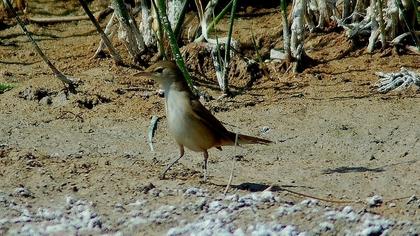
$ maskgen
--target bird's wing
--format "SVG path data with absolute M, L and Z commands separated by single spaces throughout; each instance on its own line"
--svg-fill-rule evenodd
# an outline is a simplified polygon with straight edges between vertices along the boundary
M 216 134 L 218 138 L 223 139 L 221 140 L 225 142 L 228 141 L 233 141 L 231 136 L 232 133 L 228 131 L 216 117 L 208 110 L 196 99 L 191 99 L 190 101 L 193 112 L 192 113 L 193 116 L 198 119 L 212 131 Z
M 229 131 L 223 126 L 219 120 L 210 113 L 199 101 L 195 99 L 191 99 L 190 101 L 192 109 L 192 115 L 199 120 L 214 133 L 219 140 L 221 145 L 235 145 L 235 138 L 236 134 Z M 238 144 L 263 144 L 268 145 L 266 144 L 272 143 L 272 141 L 256 137 L 240 134 L 238 136 Z

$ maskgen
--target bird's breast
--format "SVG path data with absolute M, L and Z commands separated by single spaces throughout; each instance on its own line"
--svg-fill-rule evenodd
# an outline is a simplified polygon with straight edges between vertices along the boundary
M 167 95 L 166 102 L 166 108 L 169 132 L 170 132 L 178 143 L 194 151 L 203 151 L 208 149 L 214 145 L 215 139 L 213 132 L 199 119 L 193 115 L 194 112 L 191 106 L 190 99 L 187 93 L 176 91 L 171 91 L 165 95 Z

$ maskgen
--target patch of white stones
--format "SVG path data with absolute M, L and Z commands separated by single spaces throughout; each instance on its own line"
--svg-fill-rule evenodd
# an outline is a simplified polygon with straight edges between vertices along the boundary
M 0 195 L 0 206 L 15 211 L 17 216 L 0 218 L 0 234 L 5 233 L 6 228 L 9 224 L 13 226 L 7 231 L 7 235 L 61 235 L 65 234 L 68 235 L 83 234 L 100 233 L 102 230 L 102 221 L 98 214 L 94 212 L 92 203 L 82 200 L 78 200 L 71 197 L 67 197 L 65 202 L 63 205 L 52 208 L 45 208 L 31 209 L 31 207 L 27 205 L 20 205 L 3 195 Z
M 236 194 L 215 197 L 210 195 L 207 191 L 199 188 L 177 189 L 165 189 L 161 190 L 154 188 L 147 193 L 143 198 L 131 203 L 124 204 L 120 203 L 114 205 L 115 213 L 122 216 L 117 223 L 108 221 L 96 213 L 94 204 L 83 200 L 67 197 L 64 205 L 33 209 L 26 205 L 18 205 L 10 195 L 0 194 L 0 207 L 18 212 L 12 216 L 4 216 L 0 214 L 0 234 L 6 233 L 10 235 L 49 235 L 72 234 L 76 235 L 95 234 L 103 234 L 114 231 L 116 235 L 124 235 L 124 232 L 135 232 L 139 229 L 153 225 L 178 225 L 167 230 L 167 235 L 173 236 L 180 235 L 279 235 L 300 236 L 325 233 L 353 235 L 385 235 L 397 229 L 407 235 L 414 235 L 420 231 L 420 224 L 415 221 L 397 221 L 370 213 L 367 209 L 383 204 L 382 196 L 374 196 L 366 199 L 366 210 L 355 211 L 351 205 L 340 208 L 333 208 L 320 204 L 319 200 L 307 199 L 297 203 L 286 202 L 278 197 L 276 193 L 266 191 L 242 195 Z M 160 203 L 157 199 L 170 196 L 181 197 L 181 202 L 174 205 Z M 30 192 L 22 189 L 17 189 L 13 195 L 31 197 Z M 414 207 L 420 207 L 420 201 L 414 196 L 406 203 Z M 306 225 L 301 223 L 287 224 L 293 218 L 306 220 Z

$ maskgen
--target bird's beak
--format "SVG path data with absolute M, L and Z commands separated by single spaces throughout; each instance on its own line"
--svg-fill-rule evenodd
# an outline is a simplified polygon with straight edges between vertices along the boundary
M 140 71 L 142 72 L 138 72 L 133 75 L 135 76 L 150 77 L 154 76 L 153 75 L 153 73 L 146 71 Z
M 134 76 L 140 76 L 153 78 L 153 68 L 149 67 L 147 68 L 143 71 L 135 73 Z

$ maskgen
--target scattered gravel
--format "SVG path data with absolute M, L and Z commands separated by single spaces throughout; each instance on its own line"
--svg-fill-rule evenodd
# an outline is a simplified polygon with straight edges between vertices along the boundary
M 400 221 L 386 218 L 363 209 L 355 210 L 352 206 L 334 207 L 329 206 L 317 200 L 309 199 L 294 203 L 279 198 L 275 192 L 268 191 L 246 194 L 236 194 L 212 196 L 207 190 L 194 187 L 183 189 L 160 189 L 155 187 L 135 201 L 127 203 L 113 203 L 114 213 L 120 217 L 117 223 L 113 222 L 106 216 L 99 215 L 94 204 L 85 200 L 75 198 L 68 196 L 62 205 L 56 204 L 52 207 L 46 206 L 42 208 L 34 209 L 26 204 L 20 204 L 15 201 L 16 196 L 20 198 L 28 196 L 29 190 L 19 187 L 12 195 L 0 194 L 0 207 L 17 212 L 13 217 L 10 213 L 0 217 L 0 233 L 7 233 L 11 235 L 48 235 L 73 234 L 78 235 L 115 233 L 115 235 L 123 235 L 128 232 L 137 232 L 147 226 L 155 227 L 160 226 L 167 235 L 293 235 L 300 236 L 326 233 L 330 234 L 365 235 L 386 235 L 392 232 L 396 234 L 415 235 L 420 231 L 420 225 L 418 221 Z M 380 205 L 383 200 L 378 196 L 373 196 L 367 200 L 369 207 Z M 179 200 L 177 204 L 155 204 L 157 200 L 172 199 L 173 197 Z M 418 200 L 413 197 L 407 204 L 412 204 Z M 292 219 L 302 219 L 297 221 Z
M 101 218 L 94 210 L 92 204 L 82 200 L 78 200 L 71 197 L 67 197 L 64 204 L 60 207 L 54 209 L 50 208 L 43 208 L 33 209 L 28 205 L 18 204 L 12 200 L 7 200 L 3 196 L 2 201 L 6 207 L 19 213 L 16 217 L 6 217 L 0 219 L 0 234 L 4 230 L 11 235 L 44 235 L 83 234 L 98 233 L 103 232 L 104 229 Z

